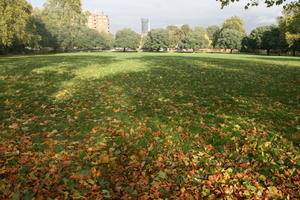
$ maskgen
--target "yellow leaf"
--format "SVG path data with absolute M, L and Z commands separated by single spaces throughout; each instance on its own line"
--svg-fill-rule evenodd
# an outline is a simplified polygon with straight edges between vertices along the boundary
M 224 179 L 226 180 L 230 178 L 230 174 L 226 172 L 224 174 Z
M 269 147 L 271 144 L 271 142 L 266 142 L 263 144 L 264 148 L 265 148 Z
M 110 162 L 110 159 L 108 155 L 104 156 L 101 158 L 101 163 L 102 163 L 106 164 Z
M 130 129 L 130 134 L 133 134 L 135 132 L 133 128 Z
M 185 187 L 182 187 L 180 190 L 180 191 L 182 194 L 185 193 L 186 190 Z
M 229 173 L 232 173 L 233 171 L 233 169 L 232 168 L 228 168 L 226 171 Z
M 265 181 L 266 181 L 266 177 L 263 175 L 261 175 L 259 176 L 260 180 Z

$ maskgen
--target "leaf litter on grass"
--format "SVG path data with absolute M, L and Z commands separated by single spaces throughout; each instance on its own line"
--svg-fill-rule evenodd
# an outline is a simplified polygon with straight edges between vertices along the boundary
M 39 56 L 26 57 L 27 65 L 23 68 L 21 60 L 13 60 L 9 58 L 0 58 L 8 67 L 4 71 L 0 70 L 0 75 L 8 78 L 1 79 L 1 108 L 5 111 L 1 114 L 0 133 L 0 199 L 178 199 L 300 199 L 300 155 L 296 140 L 291 143 L 290 139 L 297 137 L 299 118 L 297 77 L 300 73 L 298 67 L 286 65 L 284 62 L 273 65 L 273 61 L 263 61 L 258 65 L 251 62 L 251 56 L 235 55 L 213 55 L 201 54 L 196 56 L 179 54 L 112 54 L 82 53 L 84 54 L 64 54 L 45 56 L 42 63 Z M 104 66 L 110 68 L 105 70 L 106 76 L 97 77 Z M 36 73 L 33 69 L 38 66 L 48 73 Z M 72 91 L 72 96 L 64 98 L 68 91 Z M 76 63 L 72 62 L 72 58 L 79 59 Z M 80 80 L 75 78 L 82 73 Z M 96 63 L 91 65 L 91 60 Z

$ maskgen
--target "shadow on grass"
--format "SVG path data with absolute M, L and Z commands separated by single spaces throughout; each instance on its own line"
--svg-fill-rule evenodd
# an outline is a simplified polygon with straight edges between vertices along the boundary
M 177 119 L 179 122 L 184 112 L 187 121 L 190 118 L 195 127 L 200 122 L 199 117 L 210 123 L 212 128 L 230 120 L 219 117 L 223 115 L 230 116 L 232 123 L 239 124 L 239 121 L 248 120 L 248 126 L 251 120 L 258 124 L 255 126 L 263 126 L 268 127 L 266 130 L 277 133 L 282 133 L 297 144 L 299 144 L 299 134 L 296 126 L 297 122 L 297 109 L 299 112 L 299 78 L 300 71 L 298 68 L 277 66 L 247 61 L 197 57 L 159 56 L 146 56 L 136 59 L 148 65 L 150 70 L 146 73 L 140 73 L 134 76 L 137 78 L 129 86 L 123 85 L 124 91 L 133 91 L 130 95 L 135 103 L 141 102 L 139 109 L 143 115 L 147 110 L 150 117 L 155 116 L 166 122 L 170 119 Z M 190 103 L 189 102 L 193 103 L 193 107 L 189 109 L 182 105 Z M 167 103 L 158 102 L 158 98 L 165 98 Z M 139 88 L 143 88 L 144 93 L 136 93 Z M 170 105 L 164 108 L 164 104 Z M 194 108 L 201 108 L 198 111 Z M 159 112 L 154 112 L 156 108 Z M 202 132 L 199 128 L 198 132 Z
M 53 95 L 60 91 L 62 83 L 73 79 L 79 76 L 73 72 L 86 67 L 90 64 L 94 64 L 101 68 L 105 68 L 111 63 L 116 61 L 111 57 L 92 55 L 79 55 L 70 57 L 70 56 L 62 54 L 57 55 L 33 56 L 23 56 L 11 58 L 7 57 L 2 58 L 2 60 L 0 71 L 1 80 L 0 91 L 0 106 L 2 107 L 1 118 L 4 118 L 4 122 L 8 125 L 21 118 L 27 119 L 36 116 L 43 116 L 38 120 L 42 121 L 50 118 L 48 112 L 51 112 L 52 107 L 56 105 Z M 34 127 L 35 131 L 43 130 L 44 126 L 37 123 Z M 67 103 L 66 101 L 64 104 L 59 105 L 63 110 Z M 42 72 L 37 72 L 36 70 L 44 69 Z M 6 121 L 4 116 L 7 116 Z
M 148 71 L 122 73 L 98 79 L 96 78 L 84 81 L 77 87 L 70 100 L 53 103 L 52 95 L 60 89 L 61 83 L 75 78 L 74 70 L 85 67 L 90 64 L 94 64 L 100 67 L 106 67 L 110 64 L 118 62 L 114 57 L 98 55 L 81 55 L 71 56 L 60 54 L 62 55 L 40 56 L 29 57 L 22 64 L 21 58 L 5 60 L 7 68 L 1 71 L 8 78 L 2 81 L 6 88 L 2 91 L 10 91 L 2 95 L 2 106 L 4 99 L 13 99 L 14 109 L 21 108 L 23 114 L 39 115 L 46 114 L 49 110 L 43 108 L 46 101 L 51 106 L 61 107 L 61 114 L 75 116 L 83 110 L 87 110 L 89 119 L 81 117 L 77 124 L 59 124 L 59 127 L 69 126 L 73 130 L 81 130 L 85 132 L 91 130 L 97 123 L 88 123 L 102 116 L 113 115 L 122 121 L 126 121 L 128 126 L 136 126 L 131 121 L 133 117 L 145 122 L 155 130 L 160 123 L 175 123 L 177 127 L 183 127 L 195 133 L 199 133 L 204 131 L 199 125 L 203 122 L 207 124 L 205 131 L 210 135 L 210 128 L 216 128 L 227 122 L 233 126 L 245 122 L 245 129 L 253 122 L 266 127 L 268 131 L 282 133 L 288 138 L 299 144 L 299 139 L 293 140 L 292 138 L 298 138 L 295 118 L 299 103 L 298 97 L 299 91 L 299 69 L 283 67 L 246 61 L 237 60 L 209 58 L 193 56 L 189 57 L 171 56 L 159 56 L 155 54 L 134 58 L 127 58 L 142 63 L 147 66 Z M 66 71 L 61 72 L 50 70 L 40 73 L 32 72 L 36 69 L 50 66 L 54 69 L 62 68 Z M 125 112 L 114 112 L 113 109 L 125 110 Z M 36 131 L 43 126 L 35 126 Z M 22 114 L 17 112 L 16 119 Z M 39 107 L 35 110 L 31 107 Z
M 292 67 L 283 67 L 247 61 L 192 56 L 186 57 L 153 54 L 145 56 L 124 58 L 145 65 L 145 71 L 134 72 L 130 71 L 82 80 L 76 87 L 70 98 L 57 100 L 51 96 L 59 90 L 62 83 L 77 77 L 73 71 L 91 64 L 97 64 L 101 68 L 120 61 L 113 57 L 107 56 L 77 56 L 57 55 L 48 57 L 40 56 L 29 58 L 23 64 L 21 60 L 7 60 L 0 72 L 3 92 L 1 98 L 5 114 L 1 123 L 2 135 L 16 136 L 15 141 L 25 135 L 31 136 L 31 141 L 20 145 L 20 151 L 37 151 L 53 166 L 60 165 L 56 154 L 63 155 L 61 160 L 68 159 L 76 164 L 60 168 L 59 174 L 63 177 L 52 180 L 51 190 L 56 191 L 59 185 L 65 185 L 64 191 L 80 191 L 88 195 L 90 194 L 71 177 L 76 173 L 82 176 L 89 174 L 92 168 L 101 170 L 103 177 L 94 177 L 93 184 L 100 185 L 102 190 L 108 190 L 114 194 L 115 199 L 125 194 L 137 197 L 135 190 L 148 192 L 150 190 L 147 182 L 140 183 L 141 179 L 152 179 L 163 169 L 177 168 L 181 171 L 189 171 L 189 168 L 182 164 L 182 160 L 160 166 L 165 161 L 158 158 L 163 155 L 168 159 L 196 150 L 207 153 L 210 159 L 199 165 L 204 168 L 226 168 L 251 161 L 251 155 L 234 152 L 235 142 L 232 138 L 237 137 L 244 139 L 250 131 L 256 130 L 270 134 L 282 134 L 296 144 L 300 142 L 297 128 L 299 105 L 299 70 Z M 104 152 L 115 159 L 111 165 L 93 164 L 100 159 Z M 268 164 L 260 162 L 260 167 L 273 176 Z M 43 73 L 37 73 L 33 70 L 51 66 L 55 66 Z M 177 185 L 182 181 L 172 177 L 169 184 Z M 17 160 L 4 163 L 8 166 L 16 166 Z M 64 72 L 53 70 L 57 64 Z M 117 192 L 116 185 L 127 189 Z M 209 144 L 217 151 L 209 152 Z M 173 193 L 171 189 L 165 193 L 165 197 Z M 32 159 L 25 165 L 32 166 Z M 161 173 L 161 179 L 165 179 L 165 174 Z M 26 178 L 24 185 L 29 185 Z M 49 157 L 42 155 L 48 153 Z

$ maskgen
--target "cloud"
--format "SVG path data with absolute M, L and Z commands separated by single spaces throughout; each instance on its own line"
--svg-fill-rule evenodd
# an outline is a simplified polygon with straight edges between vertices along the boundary
M 245 10 L 244 7 L 244 3 L 235 3 L 223 9 L 220 9 L 220 3 L 213 0 L 125 0 L 83 0 L 83 9 L 97 13 L 104 12 L 110 16 L 113 33 L 114 31 L 124 28 L 131 28 L 140 33 L 140 20 L 142 17 L 146 17 L 150 19 L 152 29 L 153 28 L 166 27 L 167 25 L 174 24 L 189 24 L 193 27 L 198 26 L 221 25 L 225 19 L 235 15 L 242 17 L 245 21 L 245 27 L 249 33 L 254 27 L 276 23 L 276 18 L 281 15 L 281 7 L 277 7 L 267 8 L 263 5 Z M 28 0 L 35 6 L 41 6 L 46 0 Z

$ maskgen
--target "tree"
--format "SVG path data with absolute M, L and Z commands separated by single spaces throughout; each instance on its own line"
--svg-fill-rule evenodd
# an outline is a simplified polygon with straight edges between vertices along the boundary
M 239 32 L 243 34 L 246 34 L 246 31 L 244 27 L 244 23 L 242 19 L 238 16 L 234 16 L 230 18 L 225 20 L 223 23 L 222 30 L 231 29 L 232 29 Z
M 296 50 L 299 50 L 300 48 L 300 7 L 292 7 L 294 8 L 289 8 L 284 10 L 283 13 L 283 17 L 280 18 L 279 21 L 280 30 L 282 31 L 289 46 L 289 47 L 292 51 L 294 56 L 296 55 Z
M 244 34 L 236 30 L 232 29 L 226 29 L 222 31 L 221 32 L 219 36 L 218 43 L 218 45 L 219 47 L 225 49 L 230 49 L 232 54 L 232 52 L 235 49 L 241 49 L 241 43 L 244 37 Z
M 213 48 L 215 48 L 217 44 L 218 36 L 220 32 L 220 28 L 217 26 L 209 26 L 206 28 L 209 39 L 213 42 L 212 43 Z
M 44 15 L 45 14 L 46 14 L 52 17 L 51 18 L 59 23 L 70 25 L 77 25 L 82 24 L 85 22 L 86 18 L 83 14 L 81 0 L 48 0 L 44 5 L 45 11 Z
M 193 49 L 193 51 L 194 53 L 196 49 L 205 48 L 207 48 L 208 47 L 210 42 L 208 37 L 205 33 L 206 31 L 204 32 L 198 29 L 196 29 L 188 33 L 189 34 L 180 41 L 179 47 L 185 49 L 183 48 L 188 48 Z
M 48 24 L 43 15 L 43 11 L 38 9 L 34 9 L 33 14 L 33 20 L 36 27 L 37 33 L 40 37 L 39 46 L 42 47 L 50 47 L 54 49 L 58 49 L 60 46 L 57 36 L 58 35 L 53 34 L 54 30 L 52 29 L 58 29 L 59 27 L 54 25 Z
M 195 31 L 200 34 L 203 35 L 207 35 L 208 36 L 206 28 L 201 26 L 198 26 L 194 28 L 194 32 Z
M 179 42 L 180 41 L 182 37 L 182 33 L 180 28 L 176 26 L 170 25 L 169 26 L 168 25 L 166 29 L 169 33 L 170 40 L 171 46 L 172 47 L 177 47 Z
M 102 38 L 103 38 L 102 47 L 106 49 L 111 49 L 113 47 L 114 41 L 114 36 L 110 33 L 108 33 L 103 31 L 99 33 Z
M 258 49 L 267 50 L 267 54 L 269 55 L 271 49 L 276 50 L 280 50 L 285 49 L 287 45 L 286 44 L 285 39 L 283 38 L 279 28 L 275 25 L 270 25 L 272 26 L 264 26 L 258 27 L 251 31 L 250 35 L 246 38 L 248 40 L 244 39 L 243 44 L 248 50 L 256 50 Z
M 186 37 L 191 30 L 192 32 L 192 30 L 188 24 L 185 24 L 181 26 L 181 38 Z
M 81 28 L 77 38 L 76 37 L 75 45 L 78 47 L 91 49 L 89 48 L 103 48 L 101 49 L 107 48 L 111 48 L 112 46 L 112 41 L 113 39 L 111 35 L 107 33 L 103 32 L 99 32 L 95 30 L 84 27 L 86 28 Z
M 135 49 L 139 47 L 141 38 L 141 36 L 137 33 L 130 29 L 124 29 L 122 30 L 121 30 L 116 33 L 116 37 L 115 41 L 114 46 L 117 47 L 123 48 L 124 53 L 125 52 L 127 48 Z
M 246 32 L 244 26 L 243 20 L 239 17 L 238 16 L 234 16 L 230 18 L 225 20 L 223 23 L 222 29 L 221 30 L 218 35 L 217 46 L 221 47 L 220 48 L 229 49 L 231 50 L 231 54 L 233 50 L 236 49 L 240 50 L 242 46 L 242 41 L 245 36 L 246 36 Z
M 284 5 L 284 7 L 299 7 L 300 3 L 300 0 L 293 0 L 289 1 L 283 0 L 264 0 L 264 4 L 268 7 L 270 7 L 276 5 Z M 245 6 L 245 9 L 247 9 L 252 6 L 256 6 L 260 3 L 259 2 L 258 0 L 248 0 Z M 240 0 L 216 0 L 222 3 L 221 4 L 222 8 L 223 8 L 231 3 L 237 2 Z
M 263 33 L 261 44 L 261 48 L 267 50 L 267 55 L 270 55 L 270 51 L 271 49 L 276 50 L 282 49 L 283 45 L 283 43 L 281 39 L 281 35 L 279 27 L 278 27 L 274 25 L 273 26 L 269 26 L 268 28 L 269 29 L 264 32 Z
M 147 36 L 146 39 L 144 46 L 145 49 L 156 50 L 157 52 L 160 51 L 161 48 L 167 48 L 171 47 L 171 43 L 170 36 L 168 31 L 164 29 L 154 29 L 150 31 Z
M 26 46 L 30 46 L 32 47 L 36 46 L 40 38 L 39 37 L 36 32 L 36 28 L 34 25 L 33 20 L 31 15 L 32 11 L 31 5 L 25 0 L 12 0 L 8 1 L 0 1 L 0 11 L 1 15 L 0 22 L 0 48 L 5 50 L 12 49 L 18 50 L 16 49 L 22 49 Z
M 251 32 L 248 38 L 249 38 L 248 45 L 249 48 L 254 49 L 262 49 L 262 44 L 264 32 L 268 31 L 269 29 L 270 31 L 270 27 L 268 26 L 260 26 L 262 27 L 258 27 L 251 31 Z
M 86 21 L 86 17 L 82 11 L 81 4 L 81 0 L 48 0 L 44 5 L 44 9 L 39 14 L 36 18 L 39 19 L 39 22 L 43 23 L 46 29 L 52 36 L 56 40 L 59 47 L 64 49 L 73 48 L 77 39 L 78 35 L 83 27 Z

